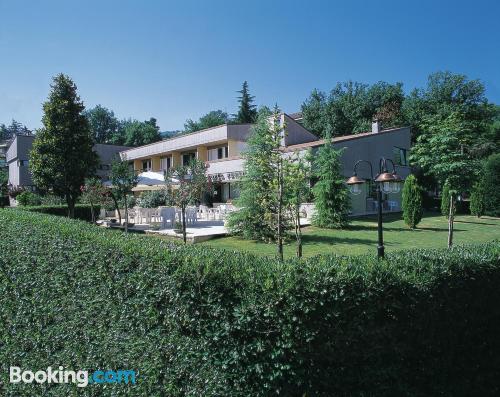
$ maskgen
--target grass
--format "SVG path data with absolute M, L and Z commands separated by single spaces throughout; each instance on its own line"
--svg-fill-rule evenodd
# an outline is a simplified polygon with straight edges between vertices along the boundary
M 355 254 L 376 253 L 377 239 L 377 222 L 375 217 L 368 217 L 353 220 L 349 227 L 343 230 L 334 230 L 311 227 L 303 227 L 303 256 L 308 257 L 321 254 L 333 253 L 338 254 Z M 448 223 L 446 218 L 437 214 L 427 214 L 415 230 L 410 230 L 404 223 L 399 214 L 384 215 L 384 240 L 386 252 L 411 248 L 442 248 L 447 246 Z M 481 218 L 463 215 L 458 215 L 455 220 L 454 231 L 454 244 L 466 244 L 490 241 L 495 239 L 500 240 L 500 218 L 485 217 Z M 199 244 L 230 250 L 245 251 L 260 255 L 273 256 L 276 252 L 276 246 L 256 241 L 246 240 L 236 237 L 223 237 L 204 242 Z M 291 257 L 295 255 L 295 240 L 290 240 L 284 248 L 285 257 Z

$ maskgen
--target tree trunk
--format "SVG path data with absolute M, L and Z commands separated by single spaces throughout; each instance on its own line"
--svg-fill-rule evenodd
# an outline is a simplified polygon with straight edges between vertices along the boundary
M 185 208 L 185 206 L 184 205 L 182 206 L 181 207 L 182 225 L 183 240 L 185 245 L 187 243 L 186 228 Z
M 282 218 L 283 196 L 283 184 L 281 160 L 278 165 L 278 199 L 277 220 L 278 224 L 277 225 L 277 246 L 278 256 L 279 260 L 283 261 L 283 241 Z
M 128 209 L 127 198 L 127 194 L 124 194 L 125 216 L 124 229 L 127 234 L 128 231 Z
M 450 196 L 450 204 L 448 222 L 449 229 L 448 234 L 448 248 L 451 248 L 453 244 L 453 237 L 454 217 L 454 198 L 452 193 Z
M 74 218 L 74 215 L 75 201 L 71 194 L 67 194 L 66 197 L 67 204 L 68 208 L 68 217 L 72 219 Z
M 302 256 L 302 240 L 300 222 L 300 207 L 298 204 L 295 208 L 295 215 L 296 219 L 295 232 L 296 236 L 297 246 L 296 256 L 299 258 L 303 257 Z

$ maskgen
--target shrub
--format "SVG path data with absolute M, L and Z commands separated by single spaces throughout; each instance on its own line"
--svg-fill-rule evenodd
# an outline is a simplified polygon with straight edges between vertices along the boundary
M 483 181 L 485 192 L 487 192 L 485 199 L 485 211 L 486 215 L 495 216 L 500 216 L 500 153 L 497 153 L 490 156 L 486 161 L 483 174 L 484 176 Z
M 444 184 L 441 194 L 441 205 L 440 203 L 441 214 L 447 218 L 449 217 L 450 205 L 451 191 L 451 187 L 449 181 L 447 180 Z
M 22 206 L 37 206 L 41 204 L 41 199 L 39 195 L 29 191 L 23 191 L 23 192 L 18 195 L 17 195 L 16 199 L 19 205 Z
M 47 214 L 68 217 L 68 207 L 64 205 L 60 205 L 48 206 L 43 205 L 41 206 L 29 206 L 19 208 L 25 211 L 42 213 Z M 76 204 L 74 211 L 75 218 L 86 221 L 91 222 L 92 218 L 92 214 L 90 205 Z M 100 206 L 94 206 L 94 211 L 98 214 L 100 210 Z
M 418 250 L 390 254 L 382 262 L 373 257 L 319 257 L 304 261 L 280 261 L 195 246 L 182 246 L 149 236 L 129 235 L 96 227 L 80 221 L 17 210 L 0 210 L 0 336 L 0 359 L 3 395 L 21 396 L 41 395 L 64 396 L 75 394 L 74 385 L 11 385 L 7 378 L 9 364 L 37 370 L 58 363 L 76 369 L 124 368 L 138 370 L 137 385 L 93 385 L 81 391 L 86 395 L 203 396 L 445 396 L 498 395 L 500 359 L 500 271 L 498 243 L 441 250 Z
M 137 201 L 137 206 L 144 208 L 156 208 L 162 206 L 168 205 L 169 200 L 168 199 L 168 194 L 166 190 L 157 190 L 155 191 L 151 191 L 143 193 Z
M 481 180 L 480 182 L 476 183 L 473 188 L 471 193 L 470 200 L 470 213 L 478 217 L 478 218 L 484 215 L 485 211 L 485 193 L 483 183 Z
M 414 229 L 422 219 L 423 210 L 422 203 L 422 188 L 418 185 L 417 180 L 414 175 L 409 175 L 406 179 L 404 185 L 402 193 L 402 201 L 403 215 L 405 223 L 412 229 Z

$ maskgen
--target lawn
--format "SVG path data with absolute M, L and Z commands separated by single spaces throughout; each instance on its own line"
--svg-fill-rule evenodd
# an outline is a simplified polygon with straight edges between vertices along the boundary
M 332 230 L 306 226 L 303 230 L 303 253 L 305 257 L 328 253 L 347 254 L 353 254 L 376 253 L 377 239 L 377 224 L 375 216 L 353 220 L 349 228 L 342 230 Z M 439 248 L 446 247 L 448 228 L 447 219 L 437 214 L 427 214 L 415 230 L 410 230 L 404 223 L 399 214 L 384 215 L 384 239 L 386 252 L 411 248 Z M 454 231 L 454 244 L 464 244 L 496 240 L 500 240 L 500 218 L 484 217 L 479 219 L 472 216 L 458 215 L 456 219 Z M 231 250 L 247 251 L 259 255 L 275 255 L 276 249 L 275 245 L 241 239 L 237 237 L 225 237 L 207 241 L 199 244 Z M 294 241 L 289 241 L 284 248 L 285 256 L 290 257 L 295 255 L 295 248 Z

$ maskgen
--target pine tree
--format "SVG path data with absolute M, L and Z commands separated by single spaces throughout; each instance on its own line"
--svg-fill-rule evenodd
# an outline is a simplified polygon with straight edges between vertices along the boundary
M 290 221 L 285 213 L 286 197 L 286 161 L 280 150 L 282 137 L 286 132 L 286 127 L 280 124 L 280 113 L 276 107 L 272 113 L 266 107 L 259 111 L 257 122 L 248 140 L 248 151 L 244 153 L 245 161 L 245 174 L 240 184 L 240 196 L 236 203 L 241 209 L 231 214 L 227 226 L 232 233 L 241 235 L 245 238 L 277 242 L 278 257 L 282 258 L 282 243 L 285 230 L 290 227 Z
M 326 142 L 319 150 L 314 160 L 312 168 L 313 176 L 318 179 L 312 190 L 314 195 L 315 213 L 312 220 L 313 224 L 319 227 L 330 228 L 340 228 L 345 227 L 348 223 L 348 214 L 350 207 L 350 199 L 348 190 L 343 176 L 341 170 L 341 157 L 342 151 L 334 149 L 330 136 Z
M 46 190 L 52 190 L 54 194 L 65 198 L 68 206 L 68 217 L 74 217 L 74 207 L 86 177 L 93 175 L 97 162 L 97 154 L 92 150 L 93 142 L 87 119 L 83 114 L 84 106 L 77 94 L 77 88 L 73 81 L 66 75 L 60 74 L 53 78 L 53 82 L 48 99 L 43 105 L 44 114 L 42 120 L 43 126 L 36 134 L 30 156 L 30 168 L 35 185 Z
M 403 215 L 405 223 L 412 229 L 414 229 L 422 219 L 423 210 L 422 203 L 422 190 L 417 181 L 416 177 L 413 175 L 409 175 L 406 179 L 404 185 L 402 193 L 402 201 Z
M 234 121 L 237 123 L 255 123 L 257 116 L 257 112 L 256 107 L 253 103 L 254 97 L 249 94 L 248 85 L 247 81 L 243 82 L 242 89 L 238 91 L 241 95 L 238 99 L 239 105 L 239 109 Z

